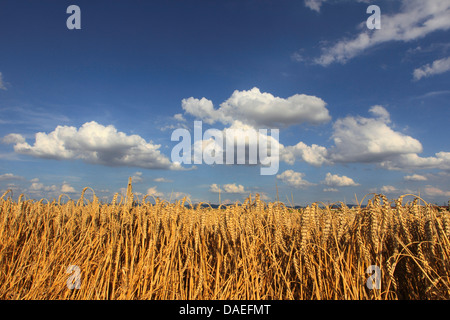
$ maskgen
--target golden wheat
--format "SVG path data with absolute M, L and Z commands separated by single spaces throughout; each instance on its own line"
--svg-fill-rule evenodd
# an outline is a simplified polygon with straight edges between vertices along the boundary
M 111 203 L 101 203 L 91 188 L 84 188 L 77 202 L 62 194 L 57 200 L 31 200 L 22 195 L 14 202 L 10 191 L 5 192 L 0 199 L 0 299 L 450 299 L 450 212 L 430 205 L 414 195 L 412 201 L 403 204 L 404 196 L 390 201 L 383 195 L 375 195 L 367 201 L 367 205 L 350 208 L 341 202 L 339 206 L 313 203 L 302 209 L 290 208 L 279 202 L 265 204 L 258 195 L 243 202 L 214 209 L 209 206 L 185 204 L 186 199 L 172 203 L 153 198 L 153 203 L 147 200 L 148 196 L 138 199 L 134 196 L 130 179 L 125 197 L 115 194 Z M 369 289 L 366 285 L 368 267 L 373 265 L 380 267 L 381 289 Z M 77 266 L 80 271 L 79 277 L 80 289 L 69 289 L 68 278 L 76 274 L 67 274 L 68 266 Z

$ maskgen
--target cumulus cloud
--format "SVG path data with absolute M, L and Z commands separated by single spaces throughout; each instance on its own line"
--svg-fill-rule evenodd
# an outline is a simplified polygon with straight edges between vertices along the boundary
M 292 165 L 297 161 L 303 161 L 313 166 L 332 165 L 338 163 L 373 163 L 389 170 L 408 170 L 431 169 L 450 170 L 450 152 L 441 151 L 430 157 L 422 157 L 418 155 L 423 149 L 422 144 L 416 139 L 393 129 L 389 112 L 383 106 L 375 105 L 370 108 L 369 112 L 373 117 L 351 116 L 337 119 L 334 123 L 331 137 L 335 144 L 329 148 L 315 144 L 308 146 L 303 141 L 293 146 L 279 145 L 280 160 Z
M 51 197 L 56 197 L 63 193 L 75 193 L 77 192 L 68 182 L 64 182 L 60 185 L 53 184 L 51 185 L 45 185 L 44 183 L 40 182 L 38 178 L 35 178 L 30 181 L 31 185 L 23 192 L 32 194 L 36 196 Z
M 319 98 L 302 94 L 297 94 L 287 98 L 276 97 L 269 93 L 262 92 L 256 87 L 250 90 L 244 91 L 235 90 L 231 96 L 216 109 L 211 101 L 205 98 L 199 99 L 193 97 L 182 100 L 182 107 L 185 113 L 195 117 L 209 124 L 219 122 L 226 126 L 224 130 L 211 129 L 207 132 L 213 136 L 194 141 L 192 148 L 195 159 L 207 158 L 216 163 L 230 163 L 227 159 L 227 153 L 231 150 L 225 150 L 225 141 L 235 141 L 234 164 L 260 164 L 271 167 L 266 170 L 271 171 L 278 163 L 280 159 L 290 164 L 294 163 L 297 158 L 313 165 L 318 166 L 329 162 L 325 159 L 327 152 L 326 148 L 316 145 L 308 146 L 301 142 L 294 146 L 283 146 L 273 132 L 262 133 L 259 129 L 286 127 L 292 125 L 305 123 L 316 124 L 328 122 L 331 118 L 323 100 Z M 223 160 L 218 158 L 214 155 L 223 155 Z M 257 157 L 250 158 L 249 154 L 254 155 L 258 153 Z M 224 137 L 217 142 L 216 136 Z M 251 150 L 259 150 L 259 152 L 248 153 Z M 268 147 L 261 150 L 262 146 Z
M 387 169 L 439 168 L 445 170 L 450 169 L 450 155 L 446 152 L 437 152 L 436 157 L 422 158 L 417 155 L 423 150 L 422 145 L 418 140 L 393 129 L 389 112 L 383 106 L 375 105 L 370 108 L 369 112 L 373 117 L 351 116 L 337 119 L 333 125 L 332 139 L 335 144 L 329 148 L 315 144 L 308 146 L 303 141 L 293 146 L 285 146 L 280 143 L 280 160 L 292 165 L 298 160 L 303 161 L 314 166 L 331 165 L 337 163 L 375 163 Z
M 420 80 L 420 79 L 425 77 L 429 77 L 433 75 L 440 74 L 445 72 L 450 71 L 450 57 L 446 57 L 448 58 L 445 58 L 433 61 L 431 64 L 427 64 L 418 68 L 414 70 L 413 74 L 414 80 Z
M 333 146 L 327 147 L 314 144 L 308 147 L 303 141 L 291 146 L 285 146 L 279 143 L 279 150 L 280 160 L 292 165 L 297 161 L 303 161 L 313 166 L 332 165 L 336 163 L 374 163 L 386 169 L 393 170 L 434 169 L 450 170 L 450 152 L 437 152 L 434 157 L 421 157 L 417 154 L 423 151 L 422 144 L 416 139 L 393 129 L 389 112 L 383 106 L 375 105 L 370 108 L 369 112 L 373 117 L 351 116 L 337 119 L 334 123 L 331 137 L 334 142 Z
M 44 184 L 42 183 L 37 182 L 33 182 L 29 188 L 29 191 L 34 192 L 39 191 L 44 189 Z
M 222 130 L 214 129 L 209 129 L 205 131 L 201 140 L 195 140 L 192 146 L 186 145 L 193 150 L 193 157 L 190 159 L 181 159 L 178 161 L 192 161 L 199 164 L 202 161 L 207 164 L 236 164 L 261 165 L 261 174 L 274 174 L 278 171 L 279 161 L 279 150 L 283 147 L 279 142 L 279 134 L 278 130 L 266 130 L 262 129 L 258 130 L 237 120 L 236 119 L 231 126 Z M 201 122 L 199 126 L 195 125 L 194 131 L 197 130 L 202 131 Z M 175 151 L 175 157 L 178 156 L 176 149 Z M 175 159 L 173 154 L 171 159 Z
M 169 159 L 160 152 L 160 146 L 147 141 L 138 135 L 128 135 L 119 131 L 112 125 L 104 126 L 94 121 L 83 124 L 79 129 L 71 126 L 57 126 L 55 130 L 49 133 L 40 132 L 35 134 L 35 141 L 33 145 L 28 144 L 23 136 L 16 134 L 10 134 L 4 137 L 3 141 L 7 143 L 13 143 L 15 152 L 40 158 L 62 160 L 71 160 L 80 159 L 88 163 L 112 166 L 125 166 L 138 167 L 150 169 L 182 169 L 179 165 L 171 163 Z
M 3 143 L 10 144 L 20 144 L 25 143 L 26 140 L 25 139 L 22 135 L 14 133 L 12 133 L 7 135 L 1 139 Z
M 450 170 L 450 152 L 439 152 L 434 154 L 436 156 L 425 157 L 421 157 L 417 154 L 413 153 L 400 155 L 392 159 L 381 162 L 380 165 L 382 167 L 391 170 L 408 170 L 431 169 Z
M 211 184 L 210 187 L 210 191 L 214 193 L 219 193 L 223 192 L 221 188 L 220 188 L 218 184 Z
M 446 30 L 450 29 L 450 2 L 446 0 L 422 1 L 424 0 L 403 0 L 400 12 L 391 15 L 382 13 L 382 28 L 373 32 L 363 27 L 363 31 L 355 37 L 340 40 L 332 46 L 323 48 L 322 55 L 315 59 L 315 63 L 326 66 L 336 62 L 340 63 L 344 63 L 370 48 L 385 42 L 394 41 L 399 41 L 406 42 L 422 38 L 433 32 L 440 30 Z M 311 7 L 320 9 L 320 5 L 323 1 L 308 1 Z
M 76 191 L 73 187 L 68 184 L 69 183 L 64 182 L 62 185 L 61 190 L 62 193 L 75 193 Z
M 215 184 L 211 184 L 210 187 L 210 192 L 217 193 L 235 193 L 244 194 L 249 192 L 247 191 L 246 191 L 243 185 L 237 185 L 234 183 L 232 184 L 226 184 L 222 186 L 222 189 L 219 185 Z
M 245 90 L 241 91 L 235 90 L 231 96 L 221 104 L 219 108 L 215 109 L 212 102 L 206 98 L 198 99 L 192 97 L 182 100 L 182 107 L 186 114 L 189 114 L 209 124 L 219 122 L 228 125 L 238 120 L 244 124 L 257 128 L 275 128 L 304 123 L 319 124 L 328 122 L 331 118 L 326 107 L 326 103 L 320 98 L 303 94 L 296 94 L 285 99 L 284 98 L 276 97 L 269 93 L 262 92 L 256 87 L 250 90 Z
M 375 105 L 371 107 L 370 106 L 369 112 L 381 121 L 382 121 L 387 124 L 391 122 L 389 113 L 383 106 L 379 105 Z
M 237 185 L 233 183 L 234 184 L 225 184 L 223 187 L 224 192 L 227 193 L 247 193 L 247 192 L 244 187 L 245 186 L 239 185 Z
M 381 187 L 381 192 L 387 194 L 389 194 L 394 193 L 399 191 L 396 187 L 389 185 Z
M 395 194 L 396 195 L 412 194 L 416 194 L 418 193 L 414 191 L 409 189 L 399 189 L 396 187 L 391 185 L 387 185 L 380 188 L 381 193 L 385 194 L 386 195 L 391 195 Z
M 435 157 L 422 158 L 418 155 L 423 149 L 422 144 L 416 139 L 394 129 L 388 110 L 380 105 L 373 105 L 368 111 L 372 117 L 354 116 L 348 116 L 334 121 L 331 139 L 335 143 L 330 147 L 321 146 L 316 144 L 308 145 L 302 141 L 293 146 L 285 146 L 272 137 L 259 134 L 259 139 L 276 144 L 280 160 L 292 165 L 298 160 L 314 166 L 331 165 L 338 163 L 374 163 L 388 169 L 417 169 L 438 168 L 444 170 L 450 169 L 450 157 L 447 152 L 438 152 Z M 280 125 L 287 126 L 291 124 L 305 122 L 314 123 L 325 122 L 330 119 L 324 102 L 319 98 L 302 95 L 302 99 L 311 100 L 318 99 L 316 104 L 298 104 L 296 109 L 291 100 L 297 101 L 298 95 L 285 99 L 274 96 L 268 93 L 261 93 L 257 87 L 247 91 L 236 91 L 216 109 L 211 101 L 205 98 L 199 99 L 191 98 L 183 100 L 182 104 L 186 114 L 190 114 L 209 123 L 221 122 L 229 127 L 223 130 L 209 129 L 211 134 L 226 137 L 226 130 L 233 129 L 237 138 L 246 136 L 245 130 L 254 130 L 262 126 Z M 195 141 L 192 147 L 194 154 L 194 159 L 206 154 L 212 160 L 214 154 L 220 154 L 224 156 L 222 164 L 225 160 L 225 152 L 223 142 L 212 137 L 208 137 L 203 140 Z M 235 159 L 234 163 L 248 163 L 248 150 L 255 147 L 254 142 L 238 139 L 236 145 L 245 148 L 244 157 Z M 311 110 L 322 111 L 317 114 Z M 311 114 L 315 114 L 317 118 L 312 118 Z M 269 156 L 266 160 L 271 160 Z
M 183 192 L 173 191 L 169 193 L 160 192 L 155 185 L 152 187 L 148 188 L 146 194 L 150 196 L 152 196 L 156 198 L 162 198 L 170 201 L 183 199 L 185 197 L 190 200 L 191 196 L 191 195 L 187 193 Z
M 182 109 L 188 114 L 200 119 L 208 124 L 212 124 L 217 121 L 226 121 L 223 118 L 223 114 L 217 110 L 215 110 L 212 101 L 205 98 L 197 99 L 192 97 L 182 100 Z
M 326 159 L 333 163 L 337 162 L 346 163 L 350 162 L 377 163 L 380 167 L 391 170 L 408 170 L 431 169 L 450 170 L 450 152 L 441 151 L 430 157 L 422 157 L 418 155 L 423 149 L 422 145 L 417 139 L 394 130 L 392 126 L 389 112 L 383 106 L 372 106 L 369 111 L 375 117 L 371 118 L 367 118 L 359 116 L 349 116 L 339 119 L 334 123 L 332 138 L 335 145 L 327 150 L 327 154 Z
M 422 145 L 418 140 L 394 130 L 388 125 L 390 121 L 388 112 L 382 106 L 376 106 L 376 108 L 371 108 L 371 113 L 377 116 L 375 118 L 371 118 L 348 116 L 338 120 L 334 123 L 332 136 L 335 146 L 330 151 L 330 159 L 337 162 L 363 162 L 367 163 L 374 162 L 378 162 L 389 159 L 391 157 L 406 154 L 412 154 L 422 152 Z
M 354 186 L 358 186 L 359 184 L 357 183 L 352 179 L 346 176 L 332 175 L 334 174 L 328 173 L 327 173 L 324 181 L 322 182 L 326 185 L 332 187 L 339 187 Z
M 340 191 L 336 188 L 324 188 L 323 191 L 326 192 L 337 192 Z
M 422 175 L 416 174 L 412 174 L 414 175 L 410 175 L 404 176 L 404 180 L 407 181 L 426 181 L 427 179 L 428 178 Z
M 282 173 L 278 175 L 277 174 L 277 178 L 284 182 L 286 184 L 292 187 L 297 188 L 303 188 L 314 185 L 314 184 L 305 180 L 303 180 L 304 175 L 305 174 L 300 172 L 296 172 L 292 170 L 287 170 Z
M 302 142 L 300 142 L 293 146 L 280 147 L 280 159 L 285 162 L 289 164 L 294 164 L 295 161 L 300 159 L 309 164 L 315 166 L 320 166 L 324 164 L 328 164 L 331 162 L 327 159 L 328 155 L 328 151 L 325 147 L 314 144 L 309 146 Z
M 164 193 L 163 193 L 159 191 L 158 191 L 156 186 L 155 186 L 148 188 L 146 192 L 146 194 L 152 196 L 156 197 L 160 197 L 160 198 L 164 197 Z

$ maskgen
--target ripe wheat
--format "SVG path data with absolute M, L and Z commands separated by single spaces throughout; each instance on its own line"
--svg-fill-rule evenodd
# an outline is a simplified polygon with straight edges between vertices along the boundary
M 91 188 L 84 188 L 79 199 L 75 201 L 62 194 L 57 200 L 30 200 L 21 194 L 15 202 L 8 191 L 0 197 L 0 299 L 450 299 L 450 212 L 427 204 L 417 197 L 411 202 L 403 204 L 404 196 L 390 201 L 384 195 L 375 195 L 367 201 L 367 206 L 350 208 L 343 204 L 330 206 L 314 203 L 303 209 L 293 209 L 279 202 L 263 203 L 258 194 L 254 200 L 250 196 L 244 203 L 218 207 L 185 205 L 186 199 L 173 203 L 145 197 L 140 201 L 134 196 L 130 180 L 126 197 L 115 194 L 112 203 L 101 203 Z M 372 264 L 381 269 L 381 289 L 370 290 L 366 285 L 366 270 Z M 67 284 L 68 274 L 64 273 L 70 265 L 77 265 L 81 270 L 80 289 L 68 289 Z

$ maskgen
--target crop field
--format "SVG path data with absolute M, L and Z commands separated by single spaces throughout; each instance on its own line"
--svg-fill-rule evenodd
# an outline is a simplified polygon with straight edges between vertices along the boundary
M 171 203 L 150 197 L 140 199 L 134 198 L 130 183 L 126 197 L 116 195 L 111 203 L 101 204 L 93 191 L 86 187 L 76 201 L 63 195 L 53 200 L 27 200 L 23 194 L 15 202 L 7 191 L 0 199 L 0 299 L 209 299 L 306 299 L 450 299 L 450 213 L 446 210 L 429 205 L 419 198 L 410 196 L 392 200 L 377 194 L 366 197 L 364 205 L 351 208 L 342 203 L 331 206 L 314 203 L 303 209 L 293 209 L 280 202 L 266 203 L 255 197 L 248 197 L 244 202 L 213 209 L 199 204 L 192 205 L 186 200 Z

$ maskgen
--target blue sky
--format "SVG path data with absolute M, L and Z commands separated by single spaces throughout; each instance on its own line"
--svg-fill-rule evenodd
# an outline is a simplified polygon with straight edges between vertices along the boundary
M 135 192 L 140 196 L 149 194 L 175 200 L 188 195 L 192 201 L 218 202 L 219 190 L 223 202 L 242 201 L 250 193 L 259 193 L 267 200 L 275 200 L 277 186 L 280 200 L 293 197 L 296 204 L 304 205 L 316 201 L 344 201 L 351 203 L 369 193 L 384 193 L 390 198 L 409 193 L 419 194 L 428 201 L 443 205 L 450 197 L 450 108 L 450 4 L 447 0 L 413 1 L 254 0 L 222 1 L 2 1 L 0 5 L 0 139 L 0 191 L 12 189 L 15 195 L 24 193 L 31 198 L 54 198 L 63 192 L 76 199 L 84 187 L 91 186 L 102 199 L 107 200 L 126 186 L 128 177 L 133 176 Z M 194 120 L 202 120 L 204 128 L 223 130 L 230 127 L 275 128 L 280 130 L 280 159 L 277 175 L 261 176 L 259 166 L 237 165 L 173 165 L 170 152 L 177 142 L 171 141 L 171 133 L 178 128 L 193 129 Z M 68 30 L 66 8 L 73 3 L 81 8 L 81 30 Z M 381 9 L 381 29 L 368 30 L 366 9 L 373 3 Z

